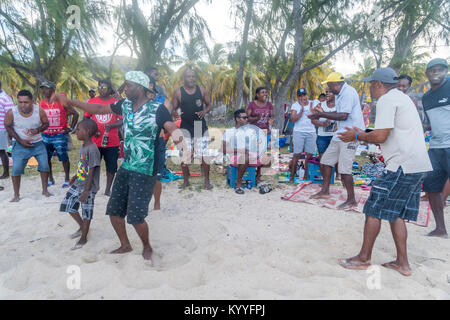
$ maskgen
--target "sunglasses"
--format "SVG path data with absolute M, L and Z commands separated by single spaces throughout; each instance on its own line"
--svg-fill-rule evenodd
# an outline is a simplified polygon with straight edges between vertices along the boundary
M 245 117 L 239 117 L 242 119 L 248 119 L 248 116 L 243 116 Z
M 106 86 L 100 86 L 99 85 L 98 90 L 106 90 L 109 88 Z

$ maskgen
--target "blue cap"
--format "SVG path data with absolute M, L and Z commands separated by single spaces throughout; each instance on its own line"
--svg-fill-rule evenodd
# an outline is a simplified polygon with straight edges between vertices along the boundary
M 307 93 L 306 89 L 302 88 L 300 88 L 301 89 L 298 89 L 297 94 L 298 95 L 296 96 L 307 95 Z
M 426 70 L 428 70 L 433 67 L 437 65 L 441 65 L 447 68 L 448 68 L 448 64 L 446 60 L 441 58 L 437 58 L 432 60 L 428 63 Z

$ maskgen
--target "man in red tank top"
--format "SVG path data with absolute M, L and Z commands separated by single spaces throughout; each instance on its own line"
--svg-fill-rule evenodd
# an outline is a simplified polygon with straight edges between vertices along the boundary
M 49 127 L 42 135 L 47 150 L 50 169 L 49 178 L 49 185 L 56 184 L 52 172 L 52 168 L 51 161 L 54 153 L 56 152 L 60 162 L 62 162 L 65 174 L 65 182 L 62 187 L 68 189 L 70 177 L 70 163 L 67 148 L 69 136 L 69 133 L 73 131 L 77 123 L 78 123 L 79 115 L 72 107 L 63 105 L 57 102 L 49 103 L 48 102 L 55 93 L 56 85 L 49 81 L 45 81 L 41 86 L 44 98 L 40 104 L 40 106 L 45 112 L 49 121 Z M 71 127 L 68 126 L 67 117 L 72 116 Z

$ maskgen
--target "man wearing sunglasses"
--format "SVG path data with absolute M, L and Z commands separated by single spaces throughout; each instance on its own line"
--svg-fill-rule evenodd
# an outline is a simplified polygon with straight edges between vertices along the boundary
M 147 216 L 156 180 L 155 159 L 155 145 L 162 127 L 169 132 L 177 144 L 183 142 L 183 136 L 173 123 L 171 115 L 166 107 L 147 97 L 149 91 L 150 81 L 147 75 L 138 71 L 131 71 L 125 75 L 125 93 L 127 98 L 110 105 L 89 104 L 74 100 L 70 100 L 63 96 L 59 95 L 55 97 L 65 105 L 71 105 L 91 114 L 108 114 L 112 113 L 122 115 L 124 119 L 124 126 L 125 142 L 124 147 L 125 159 L 116 176 L 106 213 L 110 218 L 113 227 L 121 243 L 120 248 L 111 252 L 113 254 L 124 254 L 133 250 L 126 232 L 125 220 L 134 227 L 144 245 L 143 254 L 144 260 L 150 260 L 153 252 L 149 239 L 149 229 L 145 220 Z
M 100 152 L 101 156 L 104 160 L 106 165 L 106 172 L 107 181 L 105 191 L 106 196 L 111 196 L 111 187 L 118 169 L 119 147 L 120 146 L 119 131 L 123 124 L 122 116 L 114 114 L 98 115 L 93 115 L 89 113 L 85 113 L 83 117 L 92 119 L 97 123 L 99 135 L 92 138 L 93 141 L 97 146 Z M 98 88 L 99 96 L 89 100 L 88 103 L 106 105 L 114 104 L 117 100 L 112 96 L 114 93 L 110 79 L 103 79 L 98 82 Z

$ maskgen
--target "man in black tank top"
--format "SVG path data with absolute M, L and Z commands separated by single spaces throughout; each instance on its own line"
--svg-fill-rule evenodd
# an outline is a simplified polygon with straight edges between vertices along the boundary
M 175 117 L 180 116 L 179 109 L 181 109 L 181 124 L 180 129 L 184 129 L 186 135 L 189 132 L 190 136 L 185 138 L 191 140 L 191 147 L 192 161 L 194 155 L 202 155 L 202 169 L 205 180 L 205 189 L 210 190 L 212 187 L 209 178 L 210 165 L 205 162 L 204 155 L 208 148 L 209 141 L 209 137 L 206 133 L 208 129 L 206 122 L 204 118 L 212 109 L 210 104 L 210 100 L 204 88 L 196 85 L 196 79 L 194 71 L 188 69 L 183 73 L 184 82 L 184 86 L 176 90 L 174 94 L 172 103 Z M 189 180 L 190 177 L 189 164 L 183 163 L 181 165 L 184 177 L 184 182 L 181 186 L 183 189 L 190 185 Z

